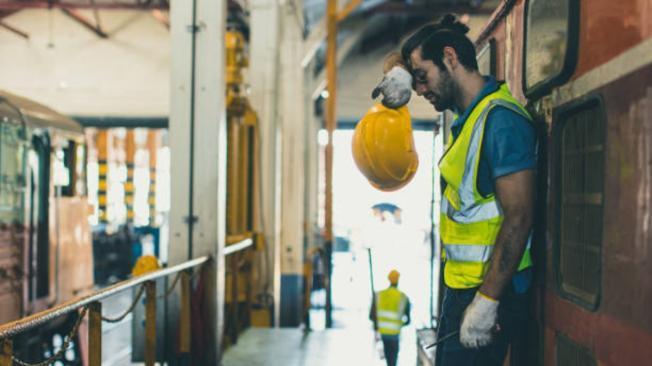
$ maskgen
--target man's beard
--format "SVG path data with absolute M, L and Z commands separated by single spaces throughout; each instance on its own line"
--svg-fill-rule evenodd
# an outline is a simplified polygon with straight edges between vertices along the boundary
M 453 110 L 455 107 L 455 96 L 458 90 L 458 87 L 456 83 L 452 78 L 447 70 L 443 70 L 441 74 L 441 79 L 437 86 L 438 93 L 436 93 L 436 99 L 434 103 L 432 103 L 434 107 L 438 112 L 442 112 L 446 110 Z

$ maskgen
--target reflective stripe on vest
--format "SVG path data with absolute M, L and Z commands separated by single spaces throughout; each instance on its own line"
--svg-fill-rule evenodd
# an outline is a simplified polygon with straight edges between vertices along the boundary
M 531 120 L 530 116 L 510 94 L 507 87 L 504 83 L 497 91 L 487 96 L 477 104 L 465 122 L 459 135 L 455 140 L 451 134 L 446 151 L 439 164 L 442 177 L 446 182 L 446 186 L 441 204 L 440 223 L 440 234 L 444 250 L 443 255 L 446 259 L 444 278 L 446 285 L 452 288 L 473 288 L 482 284 L 493 250 L 493 246 L 503 221 L 503 212 L 494 194 L 484 198 L 479 192 L 477 186 L 477 176 L 486 119 L 490 111 L 497 106 L 507 108 Z M 531 265 L 530 251 L 531 235 L 527 243 L 527 248 L 519 265 L 519 271 Z
M 378 330 L 380 334 L 389 335 L 398 335 L 403 324 L 403 318 L 407 302 L 406 296 L 400 291 L 394 287 L 389 287 L 388 289 L 381 291 L 376 294 L 376 313 Z

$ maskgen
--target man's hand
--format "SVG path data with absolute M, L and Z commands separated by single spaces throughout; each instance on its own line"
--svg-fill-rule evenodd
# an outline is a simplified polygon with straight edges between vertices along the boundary
M 388 108 L 398 108 L 408 103 L 412 93 L 412 75 L 406 70 L 399 66 L 395 66 L 384 76 L 382 80 L 375 88 L 372 93 L 372 99 L 377 98 L 381 93 L 384 96 L 381 102 Z
M 460 333 L 460 342 L 464 347 L 471 348 L 478 348 L 486 346 L 490 344 L 492 340 L 492 334 L 496 326 L 498 305 L 499 301 L 490 298 L 478 291 L 471 303 L 466 309 L 463 316 Z
M 406 68 L 400 53 L 396 52 L 392 52 L 386 56 L 383 66 L 384 76 L 382 80 L 374 89 L 372 93 L 372 98 L 375 99 L 382 93 L 384 97 L 382 103 L 389 108 L 398 108 L 408 103 L 412 92 L 412 77 Z

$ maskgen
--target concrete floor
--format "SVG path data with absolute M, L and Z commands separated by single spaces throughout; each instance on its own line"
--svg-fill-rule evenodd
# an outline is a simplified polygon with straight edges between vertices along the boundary
M 131 365 L 132 340 L 131 338 L 132 316 L 131 313 L 118 323 L 103 323 L 102 330 L 102 365 L 106 366 Z M 133 298 L 131 291 L 124 291 L 103 301 L 103 312 L 105 316 L 113 317 L 120 314 L 130 306 Z
M 222 366 L 327 366 L 353 365 L 380 366 L 386 365 L 381 358 L 382 347 L 376 343 L 369 322 L 366 318 L 366 310 L 334 311 L 334 325 L 339 328 L 324 330 L 316 330 L 306 333 L 300 328 L 249 328 L 239 338 L 237 345 L 226 350 L 223 359 Z M 131 363 L 132 346 L 131 337 L 132 318 L 131 314 L 118 324 L 103 324 L 103 345 L 102 366 L 133 365 L 142 365 L 142 363 Z M 416 337 L 414 328 L 410 326 L 403 329 L 401 335 L 401 345 L 398 366 L 416 366 Z M 103 301 L 104 315 L 113 316 L 118 314 L 128 307 L 132 299 L 132 293 L 128 291 Z M 323 311 L 315 311 L 314 327 L 321 328 L 318 320 L 323 319 Z
M 386 365 L 379 355 L 383 348 L 377 348 L 372 331 L 368 329 L 331 329 L 304 333 L 301 329 L 287 328 L 250 328 L 240 337 L 237 345 L 227 350 L 223 358 L 223 366 L 325 366 L 356 365 L 377 366 Z M 415 343 L 410 341 L 412 330 L 402 338 L 399 360 L 399 366 L 416 366 L 416 354 Z

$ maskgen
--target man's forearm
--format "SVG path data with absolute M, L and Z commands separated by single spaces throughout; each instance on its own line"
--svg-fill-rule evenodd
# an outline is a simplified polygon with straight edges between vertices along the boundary
M 525 212 L 517 212 L 519 213 L 506 214 L 495 243 L 493 252 L 488 271 L 480 290 L 484 294 L 495 299 L 499 299 L 510 282 L 517 269 L 525 249 L 527 240 L 532 226 L 532 214 Z

